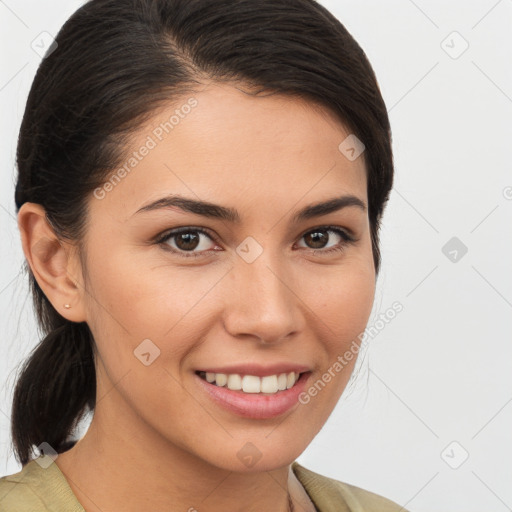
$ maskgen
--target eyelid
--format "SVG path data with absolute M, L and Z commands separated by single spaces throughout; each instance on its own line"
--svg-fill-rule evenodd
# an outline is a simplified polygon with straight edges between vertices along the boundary
M 351 230 L 337 225 L 320 225 L 311 227 L 304 231 L 299 235 L 298 240 L 302 239 L 306 234 L 317 231 L 331 231 L 339 234 L 343 242 L 332 247 L 326 249 L 302 248 L 316 253 L 328 253 L 333 250 L 343 248 L 347 244 L 356 242 L 360 239 L 356 238 Z M 169 229 L 161 233 L 154 238 L 153 242 L 157 244 L 164 244 L 170 239 L 184 232 L 195 232 L 203 234 L 210 238 L 215 243 L 220 245 L 216 236 L 207 228 L 188 225 Z M 183 251 L 177 250 L 171 247 L 166 247 L 169 251 L 184 257 L 198 257 L 211 252 L 213 250 L 204 250 L 199 252 L 189 251 Z
M 341 241 L 333 246 L 324 248 L 314 249 L 316 248 L 301 247 L 302 250 L 305 250 L 314 255 L 318 255 L 321 257 L 327 257 L 332 256 L 335 254 L 343 254 L 349 245 L 357 243 L 359 239 L 354 236 L 352 231 L 339 227 L 341 226 L 325 225 L 310 228 L 304 232 L 299 238 L 299 240 L 309 233 L 313 233 L 318 231 L 335 232 L 341 239 Z
M 216 237 L 213 233 L 209 228 L 195 226 L 193 225 L 185 225 L 187 226 L 182 226 L 168 229 L 162 232 L 155 237 L 155 241 L 166 237 L 170 235 L 177 235 L 184 232 L 194 231 L 202 233 L 206 235 L 212 239 L 216 241 Z
M 171 238 L 185 232 L 195 232 L 203 234 L 210 238 L 214 242 L 219 245 L 219 243 L 215 235 L 207 228 L 201 227 L 191 226 L 183 226 L 169 229 L 159 234 L 153 239 L 153 243 L 159 244 L 164 243 Z M 181 253 L 186 251 L 178 251 Z
M 358 241 L 353 231 L 347 228 L 337 225 L 319 225 L 306 229 L 301 236 L 308 233 L 312 232 L 316 230 L 323 230 L 328 231 L 330 230 L 342 233 L 349 239 L 353 241 Z

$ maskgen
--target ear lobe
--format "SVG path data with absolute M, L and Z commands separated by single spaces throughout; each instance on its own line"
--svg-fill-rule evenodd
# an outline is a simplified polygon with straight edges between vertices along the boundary
M 80 322 L 85 321 L 83 299 L 80 291 L 79 276 L 70 275 L 68 269 L 76 268 L 75 262 L 76 256 L 71 245 L 59 240 L 46 218 L 45 211 L 41 205 L 34 203 L 24 203 L 18 213 L 18 225 L 20 232 L 22 245 L 25 256 L 33 274 L 38 284 L 55 309 L 64 317 L 73 322 Z M 66 303 L 70 308 L 63 307 Z

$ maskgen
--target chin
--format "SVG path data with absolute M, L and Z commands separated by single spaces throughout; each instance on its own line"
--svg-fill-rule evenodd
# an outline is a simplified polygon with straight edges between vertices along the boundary
M 287 433 L 282 426 L 273 426 L 258 435 L 245 435 L 231 438 L 221 447 L 220 441 L 218 446 L 222 448 L 214 453 L 203 454 L 202 458 L 211 464 L 223 470 L 240 473 L 254 473 L 275 470 L 290 465 L 306 448 L 314 434 L 303 439 L 297 438 L 296 433 L 292 432 Z

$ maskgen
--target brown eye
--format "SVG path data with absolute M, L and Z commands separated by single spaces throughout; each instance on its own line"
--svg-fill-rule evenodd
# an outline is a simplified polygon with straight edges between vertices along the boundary
M 199 257 L 211 251 L 215 245 L 214 240 L 206 231 L 196 228 L 182 228 L 184 229 L 174 230 L 166 233 L 156 240 L 157 243 L 163 245 L 166 249 L 185 257 Z
M 195 249 L 199 245 L 200 237 L 196 234 L 192 232 L 186 233 L 181 233 L 177 235 L 174 235 L 176 245 L 179 249 L 187 251 Z
M 347 244 L 354 242 L 356 240 L 353 238 L 344 231 L 335 227 L 326 226 L 313 229 L 304 234 L 302 238 L 306 243 L 306 248 L 312 249 L 316 253 L 329 253 L 343 250 Z M 327 245 L 333 240 L 334 241 L 331 245 Z
M 304 236 L 304 238 L 310 247 L 316 249 L 323 248 L 328 241 L 330 237 L 326 234 L 328 230 L 316 230 L 309 233 Z

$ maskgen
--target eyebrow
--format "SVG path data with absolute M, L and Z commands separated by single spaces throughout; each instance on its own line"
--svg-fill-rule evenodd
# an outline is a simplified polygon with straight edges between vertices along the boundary
M 154 201 L 138 209 L 135 214 L 143 212 L 151 211 L 176 207 L 184 211 L 210 218 L 219 219 L 235 223 L 241 223 L 241 217 L 237 210 L 232 208 L 223 206 L 208 202 L 193 199 L 175 195 L 170 195 Z M 345 195 L 337 197 L 318 203 L 307 206 L 295 214 L 292 219 L 292 223 L 296 223 L 313 218 L 329 214 L 348 207 L 356 207 L 366 212 L 366 204 L 360 199 L 353 195 Z

